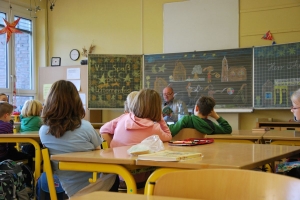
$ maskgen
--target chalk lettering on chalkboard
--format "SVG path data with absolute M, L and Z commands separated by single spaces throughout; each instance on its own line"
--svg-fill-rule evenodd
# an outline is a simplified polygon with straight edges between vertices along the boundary
M 88 108 L 93 109 L 118 108 L 123 109 L 126 98 L 129 93 L 135 90 L 141 90 L 141 83 L 142 79 L 141 74 L 142 66 L 141 68 L 142 59 L 142 55 L 109 55 L 89 54 L 88 71 Z

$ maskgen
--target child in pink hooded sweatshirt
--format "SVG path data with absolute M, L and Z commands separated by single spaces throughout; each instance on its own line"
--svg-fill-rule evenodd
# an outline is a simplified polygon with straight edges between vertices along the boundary
M 159 94 L 155 90 L 149 89 L 142 89 L 134 98 L 128 107 L 130 112 L 122 115 L 121 116 L 106 123 L 101 127 L 100 132 L 101 134 L 109 134 L 112 138 L 110 145 L 110 147 L 117 147 L 121 146 L 134 145 L 139 143 L 146 138 L 152 135 L 158 135 L 163 142 L 171 141 L 172 137 L 171 133 L 166 123 L 163 118 L 162 114 L 161 99 Z M 140 184 L 142 187 L 149 175 L 142 174 L 134 175 L 137 184 L 138 189 Z M 107 135 L 103 138 L 107 138 Z

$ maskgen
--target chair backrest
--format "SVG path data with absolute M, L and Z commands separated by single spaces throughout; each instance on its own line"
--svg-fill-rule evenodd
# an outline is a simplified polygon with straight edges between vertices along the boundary
M 227 199 L 241 199 L 245 200 L 273 199 L 283 199 L 287 200 L 292 199 L 300 199 L 300 180 L 298 179 L 282 175 L 249 170 L 231 169 L 205 169 L 201 170 L 184 170 L 166 173 L 156 180 L 154 187 L 154 195 L 174 197 L 188 198 L 212 200 Z
M 42 154 L 44 165 L 44 170 L 46 174 L 48 184 L 50 195 L 51 200 L 57 200 L 57 196 L 55 187 L 53 175 L 50 159 L 49 152 L 47 148 L 43 148 L 42 150 Z
M 207 135 L 200 132 L 195 129 L 191 128 L 183 128 L 185 129 L 181 129 L 179 133 L 172 138 L 172 140 L 183 140 L 189 138 L 205 138 L 205 135 Z

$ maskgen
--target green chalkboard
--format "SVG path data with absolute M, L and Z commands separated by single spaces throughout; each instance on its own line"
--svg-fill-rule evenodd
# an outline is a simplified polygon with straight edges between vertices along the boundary
M 291 43 L 287 44 L 275 45 L 259 47 L 254 47 L 254 108 L 259 109 L 290 108 L 291 104 L 290 97 L 291 94 L 300 87 L 300 43 Z
M 133 91 L 137 91 L 141 89 L 142 75 L 142 55 L 111 55 L 89 54 L 88 59 L 88 109 L 119 109 L 124 108 L 124 102 L 128 94 Z
M 231 110 L 240 109 L 253 109 L 252 81 L 253 63 L 252 65 L 253 49 L 251 48 L 242 48 L 240 49 L 234 49 L 210 51 L 189 52 L 164 54 L 146 55 L 144 57 L 144 88 L 150 88 L 154 89 L 162 95 L 163 88 L 169 85 L 174 89 L 176 99 L 181 100 L 187 105 L 190 110 L 193 108 L 197 99 L 202 96 L 212 96 L 217 102 L 216 108 Z

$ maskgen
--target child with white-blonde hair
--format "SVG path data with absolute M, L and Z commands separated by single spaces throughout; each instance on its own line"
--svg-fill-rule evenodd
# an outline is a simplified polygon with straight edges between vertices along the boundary
M 131 106 L 130 106 L 134 98 L 138 93 L 138 91 L 133 91 L 129 94 L 128 95 L 125 102 L 124 103 L 124 113 L 128 113 L 132 111 Z
M 37 100 L 27 100 L 24 104 L 22 109 L 21 112 L 20 118 L 21 122 L 20 132 L 36 131 L 40 131 L 39 130 L 41 126 L 42 125 L 40 116 L 42 109 L 42 103 Z

